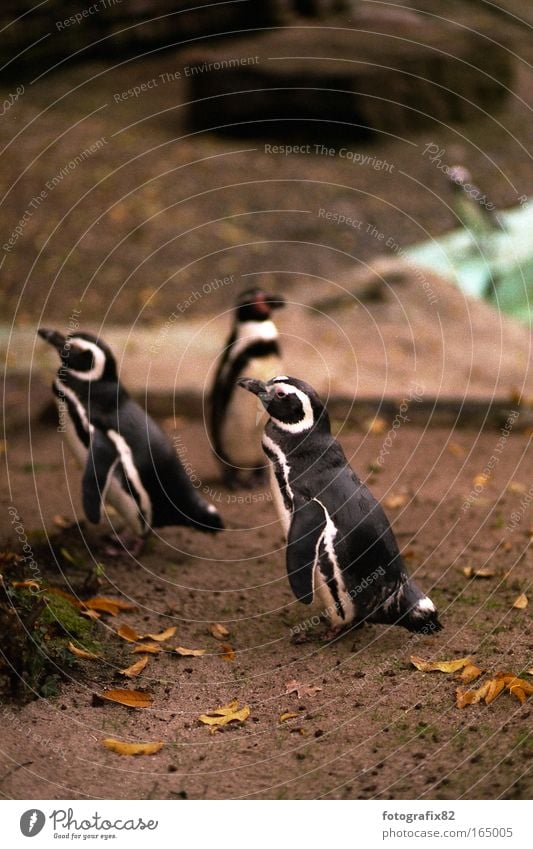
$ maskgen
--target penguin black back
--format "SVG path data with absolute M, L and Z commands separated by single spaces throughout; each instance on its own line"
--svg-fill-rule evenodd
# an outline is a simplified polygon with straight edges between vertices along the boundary
M 72 447 L 84 469 L 82 492 L 84 510 L 91 523 L 100 521 L 103 496 L 115 507 L 136 534 L 144 537 L 151 528 L 169 525 L 189 525 L 204 530 L 219 530 L 224 526 L 216 509 L 204 501 L 193 487 L 168 437 L 141 407 L 133 400 L 119 381 L 115 359 L 109 347 L 96 336 L 81 331 L 66 337 L 56 331 L 40 329 L 38 334 L 57 350 L 61 363 L 54 384 L 54 395 L 72 423 L 72 434 L 78 441 Z
M 394 535 L 382 507 L 350 467 L 339 443 L 331 434 L 328 414 L 315 391 L 303 381 L 290 377 L 281 376 L 265 382 L 243 378 L 239 382 L 241 386 L 259 397 L 270 417 L 263 436 L 263 447 L 272 465 L 273 487 L 278 493 L 276 504 L 287 535 L 287 566 L 291 587 L 299 600 L 309 604 L 315 595 L 319 597 L 332 624 L 337 627 L 367 621 L 402 625 L 410 630 L 430 633 L 441 628 L 434 605 L 408 576 Z

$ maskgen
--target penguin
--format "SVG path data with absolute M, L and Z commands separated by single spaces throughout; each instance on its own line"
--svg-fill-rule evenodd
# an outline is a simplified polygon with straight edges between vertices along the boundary
M 237 379 L 244 374 L 265 381 L 279 373 L 283 368 L 280 356 L 278 331 L 272 319 L 272 311 L 285 305 L 284 299 L 277 295 L 268 295 L 259 287 L 241 293 L 235 307 L 233 328 L 222 355 L 210 393 L 210 433 L 213 450 L 222 470 L 223 481 L 231 490 L 240 484 L 252 486 L 261 482 L 265 476 L 265 460 L 261 447 L 262 422 L 265 417 L 260 406 L 252 397 L 246 399 L 244 403 L 240 393 L 235 393 Z
M 223 529 L 223 522 L 215 507 L 205 502 L 193 487 L 169 439 L 160 428 L 131 397 L 119 381 L 115 359 L 109 347 L 100 339 L 90 333 L 78 332 L 67 337 L 56 331 L 40 328 L 37 333 L 58 352 L 61 363 L 52 387 L 58 408 L 60 427 L 78 463 L 84 470 L 82 480 L 82 501 L 85 514 L 90 522 L 96 524 L 101 520 L 104 502 L 112 505 L 124 521 L 128 531 L 118 538 L 121 547 L 108 549 L 109 554 L 119 554 L 126 549 L 135 556 L 140 553 L 151 528 L 176 525 L 190 526 L 203 531 L 214 532 Z
M 278 376 L 266 382 L 245 377 L 238 380 L 240 386 L 259 398 L 269 416 L 262 439 L 263 449 L 270 463 L 273 496 L 286 537 L 286 562 L 290 586 L 298 601 L 309 605 L 317 596 L 334 633 L 368 622 L 400 625 L 414 632 L 432 633 L 442 629 L 435 606 L 408 575 L 392 530 L 382 507 L 350 467 L 339 443 L 331 434 L 328 414 L 314 389 L 302 380 L 286 376 Z

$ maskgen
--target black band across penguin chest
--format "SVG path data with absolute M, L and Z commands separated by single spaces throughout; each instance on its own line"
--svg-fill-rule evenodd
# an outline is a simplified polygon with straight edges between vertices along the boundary
M 282 449 L 274 450 L 274 446 L 270 445 L 266 439 L 263 439 L 262 446 L 265 454 L 271 463 L 276 481 L 279 488 L 285 509 L 288 513 L 292 513 L 293 509 L 293 500 L 288 479 L 288 467 L 285 462 L 285 469 L 280 456 Z
M 75 429 L 77 437 L 85 447 L 89 447 L 90 435 L 88 427 L 88 417 L 86 422 L 83 421 L 77 406 L 69 395 L 67 389 L 63 388 L 62 384 L 55 380 L 52 385 L 52 391 L 59 404 L 65 405 L 67 413 Z

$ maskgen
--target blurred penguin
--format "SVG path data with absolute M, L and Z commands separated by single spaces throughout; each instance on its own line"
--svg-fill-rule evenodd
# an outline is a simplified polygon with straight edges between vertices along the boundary
M 235 308 L 232 332 L 226 344 L 211 392 L 210 401 L 210 429 L 213 448 L 222 469 L 224 484 L 233 489 L 240 485 L 254 486 L 266 478 L 265 460 L 261 444 L 261 437 L 265 417 L 261 407 L 252 395 L 245 397 L 242 392 L 235 393 L 237 381 L 243 375 L 265 381 L 284 370 L 280 355 L 278 330 L 272 319 L 272 312 L 284 306 L 286 301 L 280 296 L 267 294 L 259 287 L 241 293 Z

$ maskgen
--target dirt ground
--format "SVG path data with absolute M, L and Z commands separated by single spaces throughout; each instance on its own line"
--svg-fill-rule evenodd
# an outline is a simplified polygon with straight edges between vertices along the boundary
M 501 444 L 501 432 L 400 429 L 380 473 L 369 472 L 387 436 L 343 429 L 341 439 L 355 468 L 370 480 L 377 497 L 407 496 L 404 505 L 387 509 L 412 572 L 439 607 L 444 630 L 435 637 L 416 637 L 397 627 L 367 626 L 329 644 L 319 639 L 293 643 L 295 628 L 312 614 L 292 597 L 286 578 L 280 531 L 268 490 L 231 494 L 220 488 L 201 424 L 184 420 L 178 426 L 194 473 L 224 515 L 228 530 L 213 539 L 184 529 L 165 529 L 138 560 L 113 561 L 102 554 L 98 533 L 91 532 L 84 553 L 60 575 L 44 554 L 43 533 L 65 535 L 54 542 L 71 548 L 71 538 L 53 526 L 54 514 L 79 515 L 79 473 L 68 458 L 64 467 L 60 441 L 53 427 L 40 426 L 16 434 L 6 443 L 9 489 L 2 489 L 2 545 L 17 552 L 17 541 L 5 517 L 10 502 L 17 508 L 36 551 L 44 579 L 75 593 L 96 559 L 106 567 L 100 594 L 134 601 L 139 610 L 101 619 L 95 627 L 104 649 L 102 661 L 79 660 L 67 668 L 57 695 L 20 706 L 4 700 L 0 792 L 3 798 L 244 798 L 531 798 L 531 747 L 527 745 L 532 710 L 505 693 L 489 706 L 476 704 L 459 711 L 455 704 L 453 675 L 417 672 L 409 663 L 410 654 L 446 660 L 471 655 L 483 670 L 520 673 L 531 668 L 532 631 L 529 610 L 513 609 L 513 601 L 530 585 L 532 514 L 525 495 L 531 480 L 531 466 L 525 463 L 531 436 L 516 425 Z M 181 657 L 167 653 L 154 654 L 139 678 L 127 681 L 117 673 L 140 656 L 113 632 L 123 623 L 149 634 L 176 624 L 178 633 L 165 645 L 208 649 L 203 657 Z M 112 686 L 147 689 L 154 697 L 151 708 L 137 711 L 108 701 L 95 706 L 92 695 Z M 234 699 L 251 708 L 250 718 L 212 733 L 197 717 Z M 108 736 L 128 741 L 163 741 L 166 745 L 153 757 L 125 758 L 103 748 L 101 741 Z M 235 658 L 226 662 L 208 626 L 218 621 L 228 627 Z M 473 480 L 494 456 L 492 475 L 465 511 L 463 506 L 475 488 Z M 320 688 L 308 695 L 286 694 L 287 684 L 294 680 Z M 488 568 L 493 577 L 467 579 L 461 571 L 467 566 Z M 320 636 L 321 625 L 307 633 Z M 283 713 L 296 714 L 281 722 Z
M 459 162 L 471 168 L 474 180 L 499 208 L 515 207 L 533 188 L 528 147 L 533 73 L 522 57 L 530 55 L 526 36 L 517 28 L 513 85 L 504 109 L 493 117 L 473 108 L 471 120 L 456 126 L 432 125 L 419 132 L 407 131 L 398 137 L 382 133 L 366 144 L 352 137 L 348 127 L 341 138 L 328 138 L 325 128 L 303 130 L 299 142 L 325 144 L 335 155 L 268 153 L 264 145 L 287 142 L 285 126 L 276 138 L 232 138 L 192 132 L 187 124 L 187 90 L 182 76 L 188 53 L 162 55 L 117 63 L 116 67 L 96 62 L 51 73 L 25 90 L 0 123 L 2 209 L 1 244 L 6 243 L 22 219 L 21 233 L 3 257 L 1 307 L 18 324 L 55 322 L 66 326 L 74 308 L 80 324 L 101 326 L 124 322 L 160 326 L 180 303 L 192 315 L 219 312 L 232 305 L 236 291 L 256 283 L 287 291 L 307 276 L 332 280 L 388 251 L 387 242 L 404 248 L 457 226 L 452 193 L 442 170 Z M 135 97 L 127 92 L 154 80 L 157 84 Z M 15 83 L 4 80 L 1 98 L 7 98 Z M 210 296 L 187 301 L 207 284 Z M 355 163 L 339 153 L 344 148 L 358 154 Z M 210 283 L 234 276 L 232 283 L 216 288 Z M 355 220 L 355 225 L 336 224 L 339 215 Z M 326 211 L 338 216 L 326 221 Z

